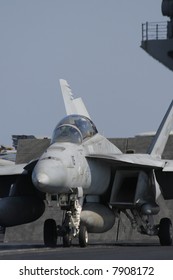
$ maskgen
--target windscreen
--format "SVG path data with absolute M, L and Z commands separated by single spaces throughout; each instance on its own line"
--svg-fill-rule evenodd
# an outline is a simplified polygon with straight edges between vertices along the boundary
M 75 126 L 81 131 L 83 138 L 84 139 L 88 137 L 91 137 L 97 133 L 97 130 L 95 126 L 91 120 L 84 116 L 78 115 L 71 115 L 66 117 L 58 124 L 61 125 L 66 124 L 70 124 Z
M 79 130 L 75 127 L 71 125 L 63 125 L 59 126 L 59 125 L 55 128 L 52 139 L 52 143 L 59 142 L 68 142 L 72 143 L 81 144 L 82 142 L 82 136 Z
M 65 142 L 80 143 L 84 140 L 93 136 L 97 133 L 97 130 L 95 126 L 91 120 L 84 116 L 78 115 L 69 115 L 59 122 L 59 123 L 55 129 L 52 139 L 52 142 Z

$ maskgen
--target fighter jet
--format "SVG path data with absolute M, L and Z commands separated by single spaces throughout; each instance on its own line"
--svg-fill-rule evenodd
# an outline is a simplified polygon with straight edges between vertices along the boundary
M 159 213 L 160 209 L 158 199 L 161 194 L 165 199 L 173 198 L 172 184 L 173 174 L 173 162 L 161 159 L 161 157 L 173 125 L 173 100 L 171 103 L 146 154 L 124 154 L 114 145 L 98 132 L 81 98 L 74 98 L 71 88 L 65 80 L 59 80 L 67 114 L 57 125 L 53 133 L 50 145 L 40 157 L 27 164 L 13 166 L 13 170 L 9 167 L 0 168 L 0 183 L 9 187 L 9 195 L 0 199 L 0 225 L 6 227 L 17 225 L 34 221 L 44 214 L 46 200 L 49 202 L 56 197 L 59 207 L 63 212 L 62 224 L 57 225 L 54 219 L 48 219 L 44 222 L 43 231 L 44 245 L 56 247 L 58 236 L 62 237 L 64 247 L 71 246 L 73 239 L 78 238 L 80 247 L 86 247 L 89 241 L 88 233 L 105 233 L 113 227 L 119 214 L 123 211 L 131 223 L 132 227 L 142 234 L 151 236 L 158 235 L 161 245 L 172 245 L 172 224 L 170 219 L 166 217 L 162 218 L 159 224 L 155 224 L 153 217 Z
M 4 166 L 2 165 L 14 164 L 15 159 L 16 155 L 16 150 L 14 150 L 14 149 L 10 147 L 6 147 L 2 145 L 0 145 L 0 167 L 1 165 Z

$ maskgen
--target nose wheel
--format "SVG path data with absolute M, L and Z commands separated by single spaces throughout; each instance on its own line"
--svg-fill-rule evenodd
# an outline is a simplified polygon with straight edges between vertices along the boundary
M 63 247 L 70 247 L 72 244 L 72 236 L 70 232 L 68 233 L 66 233 L 63 237 Z
M 50 247 L 56 247 L 57 243 L 57 236 L 62 236 L 63 243 L 63 247 L 70 247 L 72 244 L 72 240 L 77 236 L 73 236 L 70 230 L 67 230 L 62 232 L 62 234 L 58 234 L 60 233 L 59 229 L 57 232 L 57 226 L 55 220 L 51 219 L 47 219 L 44 224 L 44 232 L 43 237 L 45 246 Z M 88 244 L 88 233 L 87 229 L 85 225 L 81 224 L 79 229 L 78 238 L 80 247 L 86 247 Z
M 57 229 L 55 220 L 51 219 L 47 219 L 44 223 L 44 230 L 43 237 L 45 246 L 50 247 L 56 247 L 57 241 Z
M 62 237 L 63 243 L 63 247 L 70 247 L 72 243 L 72 239 L 78 237 L 79 239 L 79 245 L 82 247 L 86 247 L 88 243 L 88 234 L 86 226 L 84 224 L 80 223 L 80 215 L 82 210 L 83 200 L 83 191 L 81 188 L 77 188 L 75 192 L 68 194 L 62 194 L 58 196 L 59 205 L 64 212 L 64 217 L 62 223 L 62 225 L 56 225 L 56 224 L 55 220 L 51 219 L 47 219 L 44 224 L 44 244 L 47 246 L 51 247 L 55 247 L 57 243 L 57 236 Z
M 88 233 L 87 229 L 85 225 L 81 224 L 80 226 L 79 233 L 79 243 L 80 247 L 86 247 L 88 244 Z

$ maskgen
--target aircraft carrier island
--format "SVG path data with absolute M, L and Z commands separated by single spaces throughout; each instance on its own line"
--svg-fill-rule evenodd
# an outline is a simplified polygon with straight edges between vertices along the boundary
M 161 9 L 163 16 L 165 16 L 167 20 L 160 22 L 147 22 L 142 24 L 142 35 L 141 48 L 143 49 L 150 55 L 155 59 L 161 63 L 172 71 L 173 71 L 173 1 L 171 0 L 163 0 L 162 2 Z

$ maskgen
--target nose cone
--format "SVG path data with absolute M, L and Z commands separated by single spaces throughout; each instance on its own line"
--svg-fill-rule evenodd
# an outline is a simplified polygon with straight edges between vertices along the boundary
M 43 173 L 39 173 L 38 171 L 35 175 L 34 177 L 33 175 L 33 181 L 37 184 L 41 186 L 42 184 L 42 186 L 47 185 L 49 185 L 49 182 L 50 180 L 47 174 Z
M 67 173 L 66 169 L 62 164 L 58 163 L 54 160 L 48 159 L 44 160 L 42 160 L 38 162 L 33 171 L 32 176 L 32 181 L 36 188 L 43 192 L 54 193 L 58 194 L 62 192 L 67 191 L 66 182 Z

